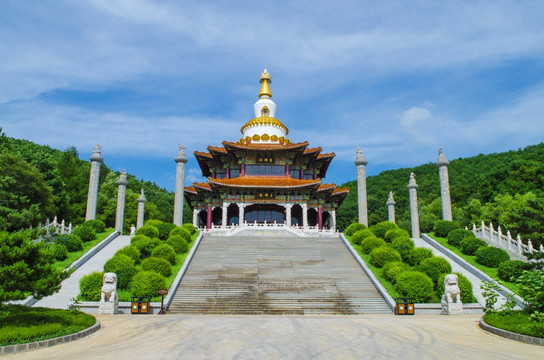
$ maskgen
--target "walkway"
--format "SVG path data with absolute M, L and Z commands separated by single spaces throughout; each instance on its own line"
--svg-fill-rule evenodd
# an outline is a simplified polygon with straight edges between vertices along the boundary
M 403 317 L 374 315 L 358 316 L 216 316 L 194 315 L 97 315 L 104 329 L 85 339 L 23 354 L 5 357 L 8 359 L 35 359 L 43 360 L 64 358 L 81 360 L 92 359 L 331 359 L 419 359 L 486 359 L 505 360 L 542 358 L 544 347 L 511 341 L 485 332 L 478 327 L 479 315 L 450 316 L 420 315 Z
M 111 242 L 74 272 L 70 277 L 62 282 L 61 290 L 53 295 L 44 298 L 40 300 L 33 305 L 34 307 L 67 308 L 72 303 L 71 299 L 75 297 L 79 294 L 79 280 L 85 275 L 95 271 L 102 271 L 105 263 L 114 255 L 116 251 L 125 246 L 130 245 L 130 236 L 119 236 Z

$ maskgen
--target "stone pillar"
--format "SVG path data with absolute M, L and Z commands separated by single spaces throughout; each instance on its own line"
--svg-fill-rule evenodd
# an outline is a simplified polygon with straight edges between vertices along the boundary
M 188 160 L 184 151 L 186 146 L 180 145 L 178 154 L 174 161 L 177 163 L 176 172 L 176 185 L 175 189 L 174 210 L 173 223 L 178 226 L 181 226 L 183 223 L 183 213 L 184 191 L 185 163 L 186 164 Z
M 209 231 L 212 227 L 212 208 L 210 204 L 208 204 L 207 209 L 207 226 L 206 226 Z
M 418 216 L 417 193 L 417 186 L 415 178 L 415 174 L 412 172 L 410 176 L 410 180 L 408 185 L 410 200 L 411 221 L 412 229 L 412 238 L 420 238 L 419 218 Z
M 523 252 L 522 241 L 519 234 L 518 233 L 516 240 L 517 250 L 518 254 L 522 254 Z
M 302 223 L 303 229 L 306 230 L 308 225 L 307 210 L 307 204 L 305 203 L 303 204 L 301 204 L 302 210 L 302 216 L 303 214 Z
M 241 203 L 238 204 L 239 210 L 239 225 L 242 226 L 243 226 L 244 222 L 244 210 L 245 204 Z
M 117 207 L 116 216 L 115 229 L 122 235 L 123 231 L 124 213 L 125 201 L 126 191 L 126 187 L 128 183 L 127 178 L 126 172 L 124 169 L 121 174 L 117 183 L 118 185 L 118 192 Z
M 221 225 L 222 229 L 225 229 L 227 225 L 227 210 L 228 206 L 227 202 L 223 202 L 222 213 L 222 223 Z
M 507 234 L 508 249 L 511 250 L 512 250 L 512 244 L 513 240 L 510 232 L 508 229 Z
M 286 222 L 287 226 L 291 226 L 291 214 L 292 204 L 285 204 L 286 212 Z
M 336 211 L 334 208 L 331 212 L 331 229 L 333 232 L 336 231 Z
M 322 217 L 322 207 L 320 204 L 318 207 L 317 216 L 318 230 L 322 230 L 323 226 Z
M 366 167 L 367 162 L 362 152 L 359 147 L 357 147 L 356 154 L 356 159 L 354 162 L 357 168 L 357 184 L 358 206 L 358 222 L 368 227 L 367 201 L 366 182 Z
M 442 206 L 442 212 L 443 220 L 453 221 L 452 214 L 451 201 L 449 185 L 449 181 L 448 168 L 449 162 L 442 153 L 442 149 L 440 147 L 439 152 L 439 156 L 436 164 L 439 170 L 440 186 Z
M 388 202 L 387 200 L 386 204 L 388 207 L 388 220 L 393 223 L 395 223 L 395 205 L 396 203 L 393 196 L 394 194 L 395 193 L 391 192 L 389 194 Z
M 198 214 L 199 212 L 195 205 L 195 208 L 193 210 L 193 226 L 198 229 L 199 227 L 198 218 Z
M 137 221 L 136 228 L 138 229 L 144 225 L 144 215 L 146 199 L 144 194 L 144 190 L 142 187 L 141 192 L 141 193 L 138 199 L 137 198 L 138 206 Z
M 93 153 L 90 158 L 91 162 L 91 166 L 90 175 L 88 195 L 87 203 L 86 216 L 85 220 L 94 220 L 96 217 L 96 211 L 98 191 L 101 164 L 103 161 L 101 154 L 101 147 L 99 144 L 94 148 Z

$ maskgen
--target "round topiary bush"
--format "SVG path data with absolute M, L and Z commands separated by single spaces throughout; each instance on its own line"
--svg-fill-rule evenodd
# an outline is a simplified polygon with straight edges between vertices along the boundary
M 365 238 L 364 238 L 362 242 L 361 241 L 362 251 L 366 254 L 370 254 L 373 249 L 382 246 L 386 244 L 384 240 L 376 237 L 372 234 L 373 235 Z M 365 231 L 367 230 L 363 230 L 361 231 Z M 356 234 L 359 233 L 358 231 Z
M 410 238 L 410 235 L 406 230 L 398 228 L 399 229 L 396 229 L 388 230 L 385 234 L 384 240 L 389 243 L 391 243 L 394 238 L 401 237 L 406 237 Z
M 134 260 L 132 259 L 128 256 L 124 254 L 119 254 L 114 256 L 105 263 L 103 268 L 105 273 L 106 272 L 112 272 L 117 274 L 118 270 L 124 268 L 134 268 L 135 264 Z
M 183 253 L 188 251 L 189 247 L 187 242 L 182 236 L 176 235 L 175 235 L 168 237 L 167 244 L 173 247 L 176 253 Z
M 153 271 L 141 271 L 134 276 L 130 284 L 130 289 L 134 297 L 135 296 L 141 297 L 144 296 L 158 296 L 158 290 L 165 288 L 165 278 L 161 275 Z
M 125 255 L 129 257 L 133 260 L 135 264 L 139 264 L 141 255 L 137 247 L 132 245 L 128 245 L 118 250 L 115 255 L 119 255 L 121 254 Z
M 129 289 L 132 278 L 140 271 L 134 267 L 130 268 L 123 268 L 119 269 L 116 273 L 118 279 L 117 286 L 119 289 L 123 289 L 124 290 Z
M 443 274 L 448 274 L 452 272 L 452 268 L 450 263 L 444 258 L 440 257 L 433 256 L 423 260 L 420 265 L 428 265 L 437 268 L 440 273 Z
M 168 237 L 171 230 L 177 227 L 176 225 L 172 223 L 168 223 L 164 222 L 156 226 L 156 227 L 158 230 L 159 231 L 158 238 L 162 240 L 166 240 Z
M 189 223 L 186 223 L 181 226 L 181 227 L 188 231 L 189 231 L 190 235 L 193 235 L 196 231 L 196 229 L 193 224 Z
M 487 247 L 487 243 L 484 241 L 475 237 L 468 237 L 464 239 L 463 239 L 460 244 L 461 250 L 462 253 L 466 255 L 474 255 L 477 250 L 481 247 Z
M 144 235 L 151 238 L 158 238 L 159 234 L 159 230 L 156 227 L 148 225 L 145 225 L 136 230 L 135 236 L 136 235 Z
M 100 233 L 105 232 L 106 228 L 106 227 L 105 223 L 101 220 L 96 219 L 94 220 L 89 220 L 84 222 L 83 225 L 84 226 L 88 226 L 94 229 L 95 231 L 95 233 Z
M 147 238 L 145 239 L 140 239 L 131 243 L 131 245 L 135 246 L 140 252 L 141 258 L 146 258 L 150 256 L 152 252 L 155 248 L 163 243 L 157 238 Z
M 146 259 L 142 263 L 142 269 L 145 271 L 153 271 L 165 277 L 170 276 L 172 272 L 172 268 L 169 262 L 165 259 L 152 256 Z
M 479 264 L 490 267 L 495 268 L 499 267 L 499 265 L 503 262 L 510 260 L 510 257 L 506 251 L 502 249 L 494 247 L 484 247 L 478 249 L 475 253 L 476 258 L 475 259 Z
M 433 228 L 433 230 L 436 236 L 442 237 L 446 238 L 449 232 L 460 228 L 460 225 L 454 222 L 450 221 L 442 220 L 438 220 L 435 224 Z
M 100 301 L 101 290 L 103 283 L 103 272 L 92 272 L 92 273 L 85 275 L 80 279 L 79 286 L 80 290 L 80 294 L 84 301 Z
M 404 296 L 412 298 L 414 302 L 419 303 L 428 301 L 434 296 L 433 284 L 432 280 L 425 274 L 417 271 L 404 271 L 396 276 L 395 289 Z
M 365 229 L 366 227 L 365 225 L 357 223 L 352 223 L 345 229 L 344 233 L 348 236 L 352 236 L 355 232 Z
M 508 260 L 502 262 L 498 267 L 498 275 L 501 280 L 508 281 L 510 282 L 516 279 L 522 275 L 523 271 L 532 269 L 532 265 L 523 261 L 519 260 Z
M 414 242 L 408 237 L 398 237 L 394 238 L 391 244 L 394 249 L 400 254 L 403 260 L 406 260 L 410 251 L 415 248 L 414 247 Z
M 75 235 L 79 237 L 83 242 L 86 242 L 91 241 L 96 239 L 96 233 L 95 231 L 92 227 L 88 226 L 81 225 L 76 227 L 73 231 L 73 235 Z
M 192 242 L 191 241 L 191 235 L 189 231 L 184 228 L 180 227 L 176 227 L 170 231 L 169 236 L 180 236 L 188 243 Z
M 371 237 L 375 237 L 374 233 L 368 229 L 365 229 L 357 231 L 352 235 L 351 240 L 352 243 L 360 245 L 362 241 L 366 238 Z
M 396 276 L 400 274 L 402 272 L 409 270 L 410 268 L 408 265 L 402 262 L 390 262 L 386 264 L 385 264 L 383 268 L 382 269 L 382 274 L 384 278 L 393 284 L 395 283 Z
M 163 223 L 163 221 L 156 219 L 148 219 L 150 220 L 146 220 L 144 224 L 146 226 L 151 226 L 156 227 L 161 224 Z
M 62 261 L 66 259 L 68 256 L 68 252 L 67 247 L 61 244 L 46 244 L 43 248 L 44 253 L 49 257 L 58 261 Z
M 440 276 L 442 275 L 439 270 L 431 265 L 427 265 L 421 264 L 414 268 L 415 270 L 425 274 L 432 280 L 433 286 L 436 290 L 438 288 Z
M 147 236 L 143 235 L 136 235 L 131 238 L 131 244 L 140 240 L 150 240 L 151 238 Z
M 391 230 L 398 229 L 398 227 L 395 223 L 387 221 L 383 221 L 374 225 L 369 228 L 375 235 L 376 237 L 380 238 L 384 238 L 387 231 Z
M 409 265 L 414 266 L 418 266 L 425 259 L 429 258 L 433 256 L 432 250 L 425 248 L 414 248 L 409 251 L 409 252 L 405 260 Z
M 477 301 L 473 295 L 472 283 L 464 276 L 462 274 L 455 272 L 458 278 L 458 284 L 460 289 L 461 295 L 461 303 L 474 303 Z M 438 288 L 437 292 L 440 297 L 444 294 L 444 279 L 447 274 L 442 274 L 439 279 L 438 284 Z
M 175 251 L 173 247 L 167 244 L 162 244 L 153 249 L 152 254 L 153 257 L 157 257 L 162 258 L 166 260 L 171 264 L 174 265 L 176 262 L 176 255 Z
M 456 229 L 451 231 L 450 231 L 447 236 L 447 241 L 450 245 L 458 247 L 460 246 L 461 241 L 468 237 L 475 237 L 472 231 L 467 230 L 463 229 Z
M 83 248 L 83 242 L 78 236 L 74 235 L 62 234 L 55 238 L 55 244 L 58 244 L 63 245 L 67 248 L 68 252 L 74 252 L 81 251 Z
M 375 248 L 370 252 L 369 262 L 373 265 L 377 267 L 382 268 L 386 263 L 394 261 L 401 261 L 401 257 L 399 253 L 395 250 L 389 246 L 380 246 L 382 247 Z

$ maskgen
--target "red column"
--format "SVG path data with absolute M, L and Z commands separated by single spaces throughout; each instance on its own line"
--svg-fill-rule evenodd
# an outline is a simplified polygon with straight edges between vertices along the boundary
M 320 206 L 319 205 L 317 214 L 318 216 L 318 229 L 321 230 L 322 230 L 323 226 L 322 221 L 322 206 Z
M 304 179 L 304 170 L 302 169 L 300 169 L 300 179 Z
M 241 164 L 241 176 L 245 176 L 245 164 Z
M 289 164 L 286 164 L 285 171 L 285 175 L 287 178 L 290 174 Z
M 316 180 L 317 178 L 317 174 L 314 173 L 313 176 L 313 180 Z
M 229 179 L 230 177 L 230 168 L 227 168 L 226 171 L 226 178 Z
M 211 205 L 208 205 L 207 212 L 207 229 L 211 229 L 212 221 L 212 210 Z

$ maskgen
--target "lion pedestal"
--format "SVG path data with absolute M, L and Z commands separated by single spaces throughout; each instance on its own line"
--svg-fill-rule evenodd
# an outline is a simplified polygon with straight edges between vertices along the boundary
M 442 307 L 441 315 L 453 315 L 464 314 L 463 305 L 461 301 L 460 295 L 460 289 L 458 285 L 458 279 L 457 275 L 453 274 L 447 274 L 444 279 L 445 292 L 442 297 L 441 303 Z
M 114 314 L 118 312 L 118 297 L 116 289 L 117 283 L 117 277 L 115 273 L 105 273 L 103 277 L 103 285 L 101 291 L 101 299 L 99 305 L 99 314 Z

